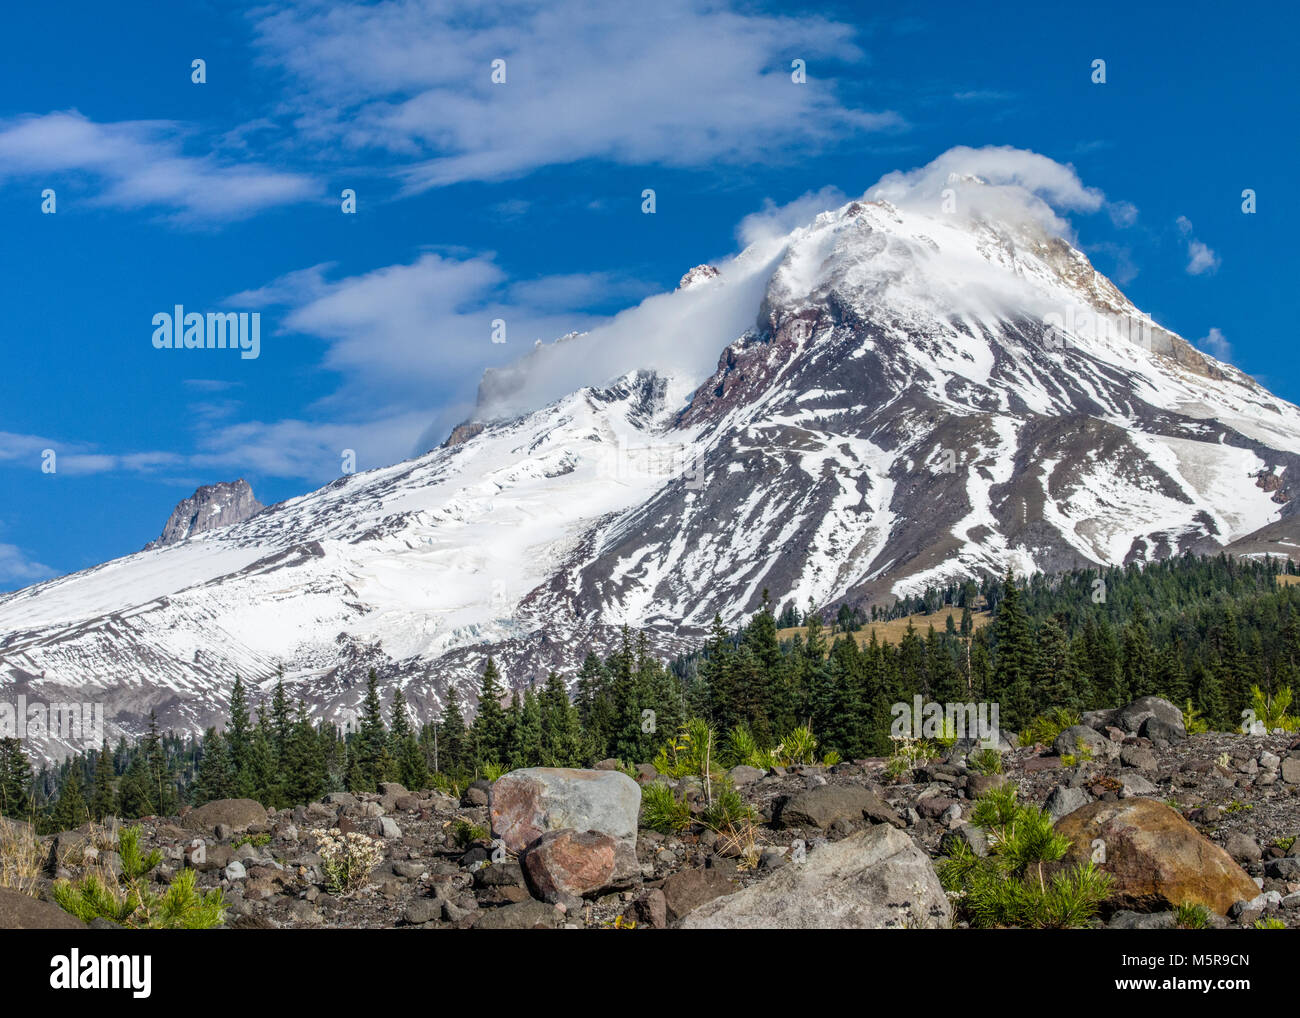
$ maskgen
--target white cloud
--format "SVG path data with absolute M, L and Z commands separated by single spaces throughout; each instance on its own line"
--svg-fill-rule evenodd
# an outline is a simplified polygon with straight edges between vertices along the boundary
M 1107 210 L 1114 225 L 1119 228 L 1126 228 L 1132 226 L 1138 218 L 1138 209 L 1134 204 L 1125 201 L 1107 203 Z
M 40 562 L 30 559 L 16 545 L 0 543 L 0 583 L 9 584 L 16 582 L 24 586 L 56 575 L 56 571 Z
M 1193 236 L 1194 226 L 1186 216 L 1179 216 L 1175 222 L 1187 243 L 1188 263 L 1186 267 L 1187 274 L 1200 275 L 1215 272 L 1221 263 L 1221 259 L 1210 247 Z
M 945 189 L 955 190 L 960 214 L 983 216 L 1010 222 L 1030 220 L 1064 237 L 1070 234 L 1068 223 L 1057 213 L 1068 211 L 1096 212 L 1106 201 L 1101 191 L 1083 185 L 1073 167 L 1031 151 L 1004 146 L 975 149 L 957 145 L 921 168 L 888 173 L 866 193 L 870 199 L 885 199 L 898 206 L 932 210 L 940 207 Z
M 1233 354 L 1232 347 L 1218 327 L 1211 327 L 1207 336 L 1196 341 L 1196 346 L 1220 361 L 1230 362 Z
M 230 164 L 211 155 L 187 156 L 182 153 L 182 127 L 172 122 L 156 121 L 96 123 L 74 110 L 0 120 L 0 177 L 35 178 L 58 191 L 71 176 L 78 187 L 82 178 L 93 178 L 97 186 L 91 204 L 130 209 L 156 207 L 170 210 L 179 218 L 189 220 L 240 217 L 269 207 L 307 200 L 319 190 L 310 178 L 253 164 Z
M 256 39 L 266 61 L 289 72 L 292 92 L 285 107 L 302 137 L 358 150 L 380 149 L 400 157 L 408 191 L 465 181 L 510 179 L 542 167 L 589 159 L 676 166 L 802 159 L 826 144 L 903 125 L 895 112 L 858 110 L 841 102 L 828 75 L 836 63 L 864 61 L 851 27 L 816 16 L 769 16 L 701 0 L 668 0 L 630 12 L 621 0 L 571 0 L 542 4 L 517 0 L 485 7 L 474 0 L 393 0 L 379 5 L 287 2 L 253 12 Z M 807 61 L 808 82 L 796 85 L 790 78 L 793 57 Z M 506 83 L 491 82 L 492 61 L 506 60 Z
M 766 200 L 762 210 L 744 217 L 736 229 L 736 236 L 743 247 L 783 237 L 795 229 L 811 221 L 818 213 L 847 204 L 848 198 L 837 188 L 828 186 L 814 192 L 809 192 L 784 205 L 778 205 L 770 199 Z
M 395 264 L 335 281 L 327 280 L 329 265 L 318 265 L 286 275 L 261 288 L 232 296 L 227 302 L 236 306 L 287 305 L 282 331 L 301 333 L 326 340 L 324 366 L 341 373 L 346 387 L 370 392 L 382 388 L 389 406 L 431 405 L 435 387 L 455 389 L 493 363 L 503 363 L 534 342 L 591 326 L 601 319 L 579 309 L 605 295 L 605 285 L 629 286 L 603 273 L 561 275 L 511 283 L 489 253 L 459 258 L 426 252 L 409 264 Z M 505 343 L 492 343 L 492 322 L 499 319 L 506 323 Z

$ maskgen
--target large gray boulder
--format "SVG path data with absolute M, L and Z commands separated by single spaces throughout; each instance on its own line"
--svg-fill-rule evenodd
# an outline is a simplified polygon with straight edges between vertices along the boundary
M 608 836 L 615 843 L 615 869 L 610 883 L 617 883 L 640 874 L 640 868 L 636 856 L 637 824 L 642 792 L 635 781 L 619 771 L 560 768 L 529 768 L 508 772 L 490 787 L 488 805 L 493 836 L 502 840 L 508 850 L 521 853 L 548 832 L 568 829 L 578 833 L 591 832 Z
M 1101 759 L 1112 754 L 1112 747 L 1108 739 L 1095 730 L 1083 725 L 1074 725 L 1062 730 L 1053 743 L 1053 750 L 1057 756 L 1086 754 L 1094 759 Z M 1119 748 L 1115 747 L 1114 752 Z
M 808 852 L 803 862 L 787 865 L 744 890 L 705 903 L 681 920 L 682 929 L 813 929 L 946 928 L 951 924 L 951 907 L 928 857 L 904 833 L 884 823 Z
M 0 888 L 0 929 L 17 930 L 58 929 L 63 930 L 86 929 L 85 924 L 54 903 L 37 899 L 11 889 Z
M 1185 737 L 1185 728 L 1181 710 L 1171 702 L 1156 696 L 1144 696 L 1135 700 L 1119 710 L 1116 716 L 1116 725 L 1128 733 L 1139 733 L 1147 720 L 1154 718 L 1173 729 Z

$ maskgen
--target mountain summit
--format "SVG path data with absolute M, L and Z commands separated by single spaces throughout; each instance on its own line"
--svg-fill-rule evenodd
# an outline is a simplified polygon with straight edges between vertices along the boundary
M 240 479 L 233 482 L 223 482 L 199 487 L 194 494 L 178 503 L 165 525 L 160 537 L 146 546 L 146 550 L 177 543 L 203 533 L 244 521 L 264 508 L 254 495 L 247 481 Z
M 118 725 L 137 731 L 152 706 L 166 725 L 198 731 L 222 711 L 235 675 L 271 682 L 278 668 L 318 714 L 336 717 L 356 704 L 364 671 L 373 666 L 427 716 L 451 681 L 469 685 L 490 651 L 514 685 L 577 667 L 580 650 L 610 645 L 622 624 L 650 629 L 663 652 L 687 645 L 719 614 L 730 624 L 758 611 L 765 589 L 776 604 L 867 604 L 975 573 L 1145 561 L 1190 551 L 1292 549 L 1300 410 L 1155 324 L 1089 263 L 1042 206 L 1008 203 L 1006 190 L 963 176 L 932 196 L 883 187 L 783 235 L 759 238 L 732 261 L 688 272 L 677 291 L 655 297 L 615 320 L 624 348 L 648 352 L 589 385 L 533 408 L 539 393 L 609 364 L 618 352 L 595 333 L 568 337 L 485 379 L 479 412 L 444 445 L 412 460 L 349 477 L 226 526 L 167 544 L 0 598 L 0 666 L 7 678 L 44 699 L 106 700 Z

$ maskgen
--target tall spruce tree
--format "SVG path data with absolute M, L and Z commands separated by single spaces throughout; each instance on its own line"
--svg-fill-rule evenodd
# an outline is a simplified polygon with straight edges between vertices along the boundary
M 480 687 L 476 715 L 469 729 L 475 757 L 474 766 L 480 770 L 489 764 L 503 764 L 508 755 L 506 714 L 500 702 L 503 693 L 500 680 L 500 674 L 493 658 L 489 656 L 484 671 Z

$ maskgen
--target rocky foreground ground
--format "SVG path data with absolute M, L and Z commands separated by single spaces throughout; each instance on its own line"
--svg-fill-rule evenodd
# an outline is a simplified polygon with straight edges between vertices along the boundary
M 642 764 L 636 780 L 615 769 L 519 771 L 469 787 L 461 799 L 386 783 L 379 794 L 332 793 L 316 803 L 270 812 L 251 800 L 221 800 L 170 818 L 142 818 L 143 842 L 164 854 L 151 879 L 159 891 L 187 866 L 197 870 L 199 889 L 221 888 L 230 906 L 225 924 L 232 928 L 394 928 L 937 927 L 960 926 L 933 868 L 961 839 L 980 854 L 988 850 L 985 834 L 968 822 L 973 799 L 994 785 L 1014 781 L 1024 801 L 1043 806 L 1074 841 L 1070 859 L 1094 859 L 1113 878 L 1112 892 L 1095 926 L 1157 928 L 1175 925 L 1175 907 L 1189 901 L 1210 906 L 1209 925 L 1247 927 L 1269 917 L 1300 926 L 1300 746 L 1291 735 L 1186 734 L 1173 707 L 1148 697 L 1119 712 L 1091 713 L 1048 746 L 1004 743 L 1003 774 L 975 773 L 962 742 L 898 780 L 888 778 L 886 758 L 770 770 L 738 766 L 726 776 L 757 814 L 756 822 L 722 834 L 698 824 L 675 835 L 639 827 L 640 784 L 667 780 Z M 41 839 L 45 867 L 25 898 L 0 890 L 0 925 L 32 928 L 69 921 L 49 900 L 53 881 L 119 869 L 112 823 Z M 353 892 L 330 893 L 316 831 L 331 829 L 374 839 L 377 861 Z M 699 778 L 669 782 L 701 808 L 705 793 Z

